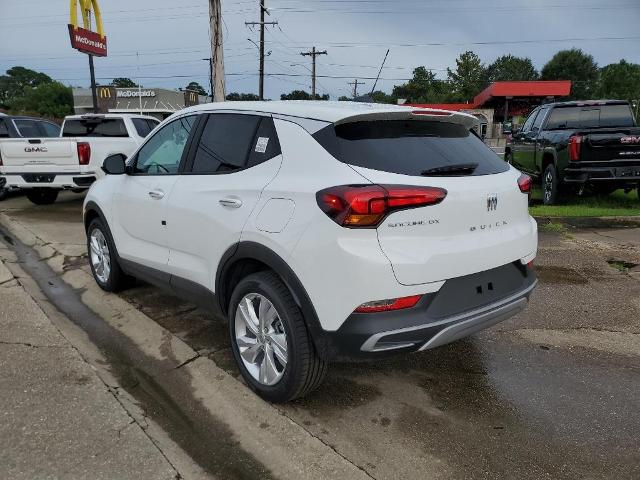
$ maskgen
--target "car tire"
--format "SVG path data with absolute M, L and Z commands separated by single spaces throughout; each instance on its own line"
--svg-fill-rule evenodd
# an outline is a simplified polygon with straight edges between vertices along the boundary
M 301 311 L 288 288 L 275 273 L 266 271 L 251 274 L 240 281 L 232 293 L 229 308 L 229 330 L 233 354 L 242 375 L 248 386 L 263 399 L 273 402 L 285 402 L 304 396 L 317 388 L 322 382 L 328 370 L 328 363 L 318 356 L 307 328 Z
M 2 201 L 6 199 L 9 195 L 9 189 L 8 189 L 5 187 L 0 187 L 0 201 Z
M 549 164 L 545 169 L 542 176 L 542 199 L 544 205 L 552 205 L 557 204 L 560 198 L 558 173 L 555 165 Z
M 512 165 L 513 163 L 513 156 L 512 152 L 508 152 L 504 154 L 504 161 L 509 164 Z
M 31 202 L 37 205 L 46 205 L 53 204 L 56 200 L 58 196 L 59 192 L 57 189 L 49 188 L 36 188 L 27 190 L 26 196 Z
M 92 220 L 87 230 L 87 249 L 90 266 L 94 279 L 100 288 L 108 292 L 115 292 L 120 291 L 132 285 L 134 279 L 124 273 L 119 264 L 117 253 L 110 231 L 102 219 L 97 218 Z

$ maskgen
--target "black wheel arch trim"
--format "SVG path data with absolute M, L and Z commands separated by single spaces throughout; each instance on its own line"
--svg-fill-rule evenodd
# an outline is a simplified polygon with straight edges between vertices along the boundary
M 310 298 L 298 277 L 287 263 L 275 252 L 261 244 L 250 241 L 242 241 L 230 247 L 221 258 L 216 275 L 215 286 L 216 296 L 219 302 L 219 306 L 224 315 L 228 315 L 228 308 L 226 304 L 232 293 L 226 290 L 225 281 L 234 265 L 240 260 L 253 260 L 258 261 L 266 265 L 280 277 L 292 294 L 294 300 L 302 312 L 304 320 L 318 354 L 324 360 L 329 360 L 337 355 L 337 348 L 327 332 L 322 328 L 316 311 Z

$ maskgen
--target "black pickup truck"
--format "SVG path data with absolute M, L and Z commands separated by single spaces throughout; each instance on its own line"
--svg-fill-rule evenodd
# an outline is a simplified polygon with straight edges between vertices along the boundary
M 586 188 L 596 193 L 606 194 L 621 188 L 629 190 L 640 187 L 640 129 L 636 125 L 631 107 L 627 101 L 608 100 L 604 101 L 577 101 L 545 104 L 534 109 L 520 129 L 512 134 L 512 140 L 505 150 L 505 160 L 537 179 L 541 182 L 544 204 L 556 204 L 563 192 L 581 192 Z

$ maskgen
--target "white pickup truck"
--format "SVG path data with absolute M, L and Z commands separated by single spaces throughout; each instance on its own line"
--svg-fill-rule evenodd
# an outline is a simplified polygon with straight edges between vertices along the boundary
M 142 141 L 159 122 L 155 117 L 125 114 L 70 115 L 65 118 L 59 138 L 32 138 L 8 139 L 0 141 L 0 181 L 10 188 L 24 189 L 29 200 L 36 204 L 49 204 L 55 202 L 60 190 L 69 189 L 76 191 L 86 190 L 94 182 L 104 174 L 101 169 L 102 163 L 107 156 L 114 154 L 122 154 L 128 156 L 135 151 Z

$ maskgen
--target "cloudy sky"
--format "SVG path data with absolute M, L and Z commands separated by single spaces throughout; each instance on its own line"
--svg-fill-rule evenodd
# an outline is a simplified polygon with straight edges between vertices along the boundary
M 271 13 L 267 20 L 279 22 L 277 27 L 268 27 L 266 50 L 271 52 L 266 62 L 265 93 L 270 99 L 294 89 L 310 90 L 310 58 L 299 55 L 313 46 L 328 51 L 328 55 L 318 57 L 319 93 L 328 93 L 334 99 L 351 91 L 348 83 L 357 77 L 367 83 L 359 91 L 370 90 L 387 48 L 391 51 L 378 88 L 387 91 L 410 76 L 414 67 L 424 65 L 444 79 L 446 67 L 455 66 L 455 58 L 464 50 L 474 50 L 486 64 L 506 53 L 530 57 L 538 69 L 559 49 L 578 47 L 593 55 L 600 66 L 623 59 L 640 64 L 640 0 L 264 0 Z M 109 57 L 95 60 L 98 82 L 107 83 L 116 75 L 137 79 L 146 87 L 179 88 L 194 80 L 208 88 L 207 63 L 201 59 L 209 56 L 208 0 L 99 0 L 108 39 Z M 67 31 L 69 0 L 0 0 L 0 72 L 17 64 L 41 71 L 71 86 L 89 86 L 89 76 L 86 56 L 71 49 Z M 258 50 L 248 39 L 258 42 L 258 31 L 245 27 L 245 21 L 259 20 L 259 0 L 222 0 L 223 8 L 227 91 L 257 92 Z

